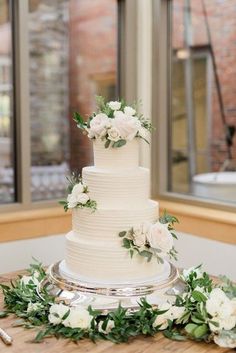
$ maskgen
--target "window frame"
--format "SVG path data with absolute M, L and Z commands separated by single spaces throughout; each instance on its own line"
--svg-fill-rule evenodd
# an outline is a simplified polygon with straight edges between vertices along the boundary
M 17 195 L 19 202 L 0 205 L 0 242 L 10 241 L 64 233 L 68 231 L 71 227 L 71 212 L 65 213 L 62 207 L 58 207 L 58 200 L 49 200 L 32 202 L 30 190 L 31 180 L 30 170 L 31 164 L 30 137 L 29 85 L 29 54 L 28 22 L 27 20 L 29 8 L 28 5 L 28 0 L 13 1 L 14 6 L 12 8 L 13 27 L 12 32 L 13 41 L 14 71 L 14 104 L 15 124 L 14 128 L 15 132 L 15 149 L 17 156 L 15 163 L 17 172 Z M 137 92 L 137 63 L 136 52 L 137 4 L 137 0 L 117 0 L 118 4 L 118 16 L 119 20 L 118 33 L 119 40 L 118 41 L 117 79 L 120 95 L 130 101 L 136 100 Z M 129 55 L 122 55 L 128 51 Z
M 171 9 L 171 4 L 172 0 L 152 0 L 153 12 L 152 23 L 153 21 L 152 62 L 152 116 L 155 117 L 154 125 L 159 127 L 154 132 L 152 142 L 151 170 L 152 180 L 157 182 L 152 182 L 152 197 L 164 201 L 171 201 L 179 204 L 179 205 L 188 203 L 190 205 L 210 209 L 227 211 L 231 213 L 236 211 L 236 205 L 231 204 L 224 201 L 209 199 L 204 199 L 196 196 L 177 193 L 168 191 L 168 165 L 170 165 L 170 156 L 168 153 L 168 141 L 170 141 L 171 133 L 170 119 L 171 113 L 171 106 L 169 97 L 171 96 L 171 76 L 169 68 L 171 67 L 171 41 L 170 37 L 171 33 L 171 20 L 172 16 Z

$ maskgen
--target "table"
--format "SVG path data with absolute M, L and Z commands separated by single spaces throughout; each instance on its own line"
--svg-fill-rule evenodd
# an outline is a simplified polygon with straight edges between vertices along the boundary
M 169 340 L 167 339 L 160 333 L 153 337 L 138 337 L 127 343 L 117 344 L 107 341 L 99 341 L 95 344 L 87 339 L 80 341 L 76 344 L 65 339 L 47 338 L 41 343 L 37 344 L 31 342 L 35 336 L 37 329 L 28 330 L 21 327 L 11 327 L 16 317 L 10 316 L 6 318 L 0 319 L 0 326 L 10 334 L 13 338 L 13 344 L 10 346 L 6 346 L 0 339 L 0 353 L 53 353 L 103 353 L 168 353 L 172 352 L 179 353 L 221 353 L 232 352 L 232 350 L 218 347 L 214 344 L 198 343 L 191 341 L 178 342 Z M 16 272 L 0 276 L 0 283 L 4 283 L 7 284 L 10 280 L 24 273 L 23 271 Z M 0 299 L 0 310 L 3 310 L 3 296 L 1 292 Z

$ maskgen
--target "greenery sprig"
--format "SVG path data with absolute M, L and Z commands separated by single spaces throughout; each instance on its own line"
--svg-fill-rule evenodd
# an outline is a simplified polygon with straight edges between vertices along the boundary
M 67 200 L 63 200 L 59 201 L 59 205 L 60 203 L 64 208 L 65 212 L 66 212 L 71 208 L 76 208 L 80 209 L 87 208 L 91 209 L 93 212 L 96 211 L 97 207 L 97 202 L 94 200 L 90 199 L 89 194 L 88 186 L 83 183 L 82 177 L 78 173 L 74 172 L 72 172 L 71 176 L 67 176 L 66 178 L 68 182 L 67 192 L 68 192 Z
M 0 284 L 4 297 L 5 308 L 0 314 L 2 318 L 14 313 L 18 319 L 12 325 L 30 328 L 40 328 L 33 342 L 41 342 L 44 338 L 52 336 L 66 338 L 76 342 L 86 337 L 94 341 L 101 339 L 107 340 L 117 343 L 126 342 L 130 339 L 139 335 L 154 336 L 157 332 L 162 331 L 165 337 L 174 340 L 181 341 L 189 338 L 197 341 L 214 342 L 219 345 L 232 348 L 236 347 L 236 327 L 231 324 L 231 329 L 220 328 L 219 324 L 209 312 L 208 303 L 213 299 L 213 304 L 217 298 L 216 293 L 228 305 L 233 305 L 235 298 L 234 294 L 236 290 L 236 285 L 224 277 L 224 284 L 214 285 L 208 274 L 202 271 L 201 266 L 183 272 L 182 277 L 186 284 L 186 289 L 183 294 L 177 295 L 173 304 L 162 304 L 158 307 L 149 304 L 145 298 L 140 298 L 139 310 L 132 312 L 121 306 L 104 316 L 101 311 L 88 307 L 87 311 L 91 321 L 89 327 L 85 328 L 65 326 L 65 322 L 68 318 L 72 309 L 64 304 L 59 304 L 66 308 L 59 324 L 52 324 L 50 317 L 51 308 L 55 303 L 55 299 L 48 294 L 46 290 L 39 296 L 37 290 L 38 283 L 45 278 L 46 274 L 41 263 L 36 262 L 31 265 L 28 276 L 19 277 L 8 285 Z M 233 311 L 230 315 L 234 315 Z

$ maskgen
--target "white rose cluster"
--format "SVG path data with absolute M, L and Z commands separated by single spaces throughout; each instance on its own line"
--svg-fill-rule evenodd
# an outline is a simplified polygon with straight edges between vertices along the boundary
M 158 326 L 160 330 L 164 330 L 168 327 L 168 323 L 169 319 L 171 321 L 181 318 L 183 316 L 185 309 L 184 307 L 180 307 L 173 305 L 168 302 L 164 302 L 157 308 L 161 311 L 167 311 L 162 314 L 157 316 L 153 324 L 153 326 L 154 328 Z
M 54 325 L 62 324 L 66 327 L 75 328 L 86 329 L 90 328 L 92 319 L 93 317 L 89 314 L 88 310 L 81 306 L 78 306 L 70 308 L 67 306 L 61 303 L 57 304 L 54 304 L 50 307 L 48 319 L 51 324 Z
M 85 192 L 86 186 L 80 182 L 74 186 L 71 192 L 67 197 L 67 202 L 68 208 L 73 208 L 77 206 L 79 204 L 85 205 L 90 199 L 89 195 Z
M 99 113 L 93 117 L 87 130 L 89 138 L 103 138 L 105 137 L 109 140 L 113 142 L 117 142 L 118 140 L 123 139 L 127 141 L 131 141 L 135 137 L 138 135 L 143 138 L 147 138 L 147 131 L 142 125 L 138 117 L 134 115 L 137 113 L 133 107 L 127 106 L 121 111 L 121 102 L 116 101 L 112 101 L 106 104 L 113 112 L 113 117 L 109 118 L 105 113 Z
M 145 244 L 149 245 L 151 248 L 161 250 L 160 256 L 166 256 L 173 247 L 173 238 L 169 230 L 168 229 L 168 223 L 164 224 L 158 221 L 159 222 L 157 222 L 153 224 L 148 222 L 144 222 L 139 228 L 135 228 L 133 231 L 133 241 L 136 246 L 141 247 L 145 246 Z
M 221 288 L 214 288 L 211 292 L 206 302 L 206 309 L 208 314 L 212 317 L 211 321 L 215 322 L 218 324 L 217 326 L 209 322 L 209 326 L 212 332 L 219 332 L 223 330 L 230 330 L 236 326 L 236 299 L 229 299 Z

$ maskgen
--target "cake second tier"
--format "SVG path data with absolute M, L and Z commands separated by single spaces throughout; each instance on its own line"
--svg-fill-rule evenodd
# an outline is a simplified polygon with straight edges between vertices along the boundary
M 149 170 L 145 168 L 137 167 L 130 170 L 121 170 L 103 169 L 92 166 L 83 168 L 82 173 L 83 180 L 88 187 L 90 198 L 97 201 L 98 208 L 117 209 L 125 209 L 129 208 L 138 209 L 145 208 L 149 195 Z

